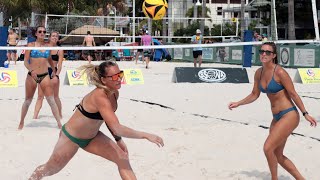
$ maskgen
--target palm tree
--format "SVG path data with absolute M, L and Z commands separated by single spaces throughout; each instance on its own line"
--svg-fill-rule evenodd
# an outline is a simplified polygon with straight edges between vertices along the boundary
M 288 39 L 290 40 L 294 40 L 296 39 L 295 30 L 295 26 L 294 9 L 294 0 L 288 0 Z

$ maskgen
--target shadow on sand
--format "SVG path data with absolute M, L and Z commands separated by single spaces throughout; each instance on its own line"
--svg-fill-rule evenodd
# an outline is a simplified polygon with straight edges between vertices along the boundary
M 57 124 L 56 124 L 54 120 L 54 122 L 50 122 L 42 121 L 35 120 L 30 123 L 24 126 L 27 127 L 41 127 L 54 128 L 58 128 Z

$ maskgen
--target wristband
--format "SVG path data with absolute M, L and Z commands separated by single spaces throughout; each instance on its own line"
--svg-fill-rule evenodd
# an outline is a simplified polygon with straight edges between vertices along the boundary
M 121 140 L 122 138 L 119 136 L 115 136 L 114 134 L 115 141 L 117 142 Z
M 306 111 L 302 113 L 303 115 L 304 116 L 308 114 L 308 112 Z

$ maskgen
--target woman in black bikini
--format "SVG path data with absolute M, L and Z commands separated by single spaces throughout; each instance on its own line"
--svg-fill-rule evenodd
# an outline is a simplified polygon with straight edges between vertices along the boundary
M 102 63 L 99 65 L 93 65 L 91 64 L 82 66 L 80 69 L 84 69 L 88 76 L 88 79 L 90 83 L 96 86 L 96 88 L 86 95 L 81 102 L 77 105 L 74 113 L 67 123 L 62 128 L 59 139 L 48 162 L 36 168 L 29 180 L 38 180 L 57 173 L 67 164 L 76 153 L 80 147 L 87 152 L 100 156 L 115 163 L 118 167 L 119 172 L 122 179 L 131 180 L 137 179 L 130 165 L 128 157 L 128 151 L 126 145 L 121 137 L 141 139 L 146 139 L 158 145 L 159 147 L 164 145 L 162 138 L 156 135 L 134 130 L 125 126 L 120 124 L 115 113 L 118 107 L 117 100 L 119 96 L 119 90 L 121 86 L 121 80 L 123 76 L 123 71 L 120 71 L 118 65 L 113 62 L 108 61 Z M 103 123 L 105 123 L 114 136 L 116 142 L 113 141 L 108 137 L 98 130 Z
M 29 70 L 25 83 L 25 89 L 26 91 L 25 100 L 22 106 L 20 123 L 18 129 L 22 129 L 24 126 L 24 120 L 27 113 L 29 107 L 31 103 L 36 89 L 38 84 L 39 84 L 51 108 L 53 114 L 57 122 L 59 128 L 63 127 L 62 126 L 60 121 L 61 117 L 59 115 L 59 111 L 54 99 L 53 92 L 48 73 L 48 68 L 47 64 L 50 63 L 51 67 L 55 67 L 50 57 L 49 59 L 50 54 L 50 50 L 44 50 L 46 51 L 38 50 L 26 50 L 25 52 L 24 63 L 25 67 Z M 35 33 L 36 41 L 31 43 L 28 43 L 27 47 L 45 47 L 46 45 L 44 41 L 45 34 L 46 32 L 44 27 L 38 26 Z M 55 74 L 55 72 L 52 73 Z M 29 61 L 30 58 L 30 63 Z
M 58 107 L 60 117 L 62 118 L 62 107 L 61 102 L 59 96 L 59 89 L 60 85 L 59 76 L 62 68 L 62 64 L 64 55 L 64 51 L 62 50 L 51 50 L 51 58 L 53 62 L 55 71 L 55 76 L 52 76 L 53 69 L 50 67 L 48 67 L 48 70 L 52 85 L 54 94 L 54 99 Z M 35 107 L 33 119 L 38 119 L 38 115 L 40 110 L 41 109 L 44 97 L 43 91 L 39 87 L 41 86 L 38 86 L 38 98 Z M 59 34 L 57 31 L 53 31 L 50 35 L 49 40 L 49 46 L 53 46 L 51 47 L 57 46 L 57 43 L 59 39 Z

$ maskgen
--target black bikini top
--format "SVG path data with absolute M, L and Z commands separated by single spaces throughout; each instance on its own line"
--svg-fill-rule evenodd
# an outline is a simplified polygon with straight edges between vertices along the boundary
M 101 112 L 91 113 L 86 111 L 83 107 L 83 105 L 82 106 L 80 102 L 77 106 L 76 104 L 76 107 L 85 117 L 96 120 L 103 120 L 103 118 L 100 113 Z M 116 96 L 114 93 L 114 97 L 117 103 L 117 101 Z M 117 110 L 117 106 L 116 108 L 115 112 Z M 83 100 L 82 99 L 82 104 L 83 104 Z
M 59 49 L 55 55 L 51 55 L 51 59 L 54 61 L 59 61 L 59 56 L 58 55 Z

